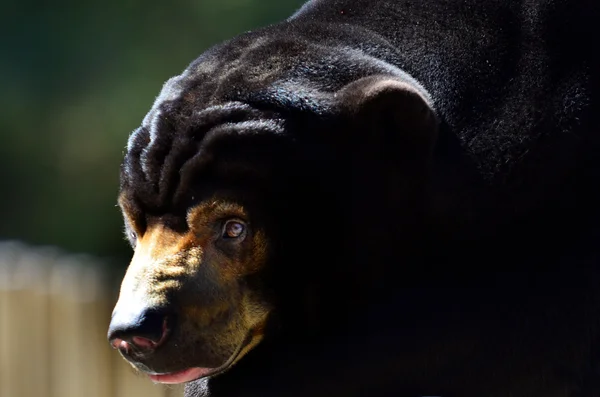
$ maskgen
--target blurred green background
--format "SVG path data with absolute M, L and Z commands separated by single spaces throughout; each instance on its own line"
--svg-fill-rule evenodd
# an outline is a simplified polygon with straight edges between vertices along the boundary
M 300 7 L 303 0 L 183 0 L 167 2 L 131 0 L 77 1 L 3 0 L 0 15 L 0 85 L 1 89 L 0 146 L 0 240 L 17 239 L 36 245 L 55 245 L 69 252 L 83 252 L 96 255 L 120 266 L 126 264 L 131 253 L 123 237 L 121 218 L 116 206 L 119 166 L 128 135 L 141 121 L 166 79 L 181 72 L 190 62 L 211 45 L 248 30 L 279 21 Z

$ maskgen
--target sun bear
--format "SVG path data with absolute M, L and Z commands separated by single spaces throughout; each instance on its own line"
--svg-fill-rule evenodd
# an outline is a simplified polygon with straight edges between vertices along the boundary
M 109 342 L 136 368 L 156 383 L 186 383 L 186 397 L 321 396 L 360 397 L 553 397 L 600 396 L 600 294 L 598 269 L 600 264 L 599 60 L 597 24 L 600 8 L 592 0 L 312 0 L 285 21 L 237 37 L 206 51 L 179 75 L 168 80 L 139 128 L 130 135 L 121 169 L 119 202 L 134 255 L 123 281 L 108 333 Z

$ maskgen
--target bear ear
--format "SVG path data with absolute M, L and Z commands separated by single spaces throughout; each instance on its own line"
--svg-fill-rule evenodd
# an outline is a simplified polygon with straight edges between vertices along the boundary
M 404 148 L 413 150 L 420 148 L 431 150 L 437 137 L 438 121 L 430 101 L 424 89 L 409 78 L 401 79 L 394 76 L 369 76 L 348 84 L 335 94 L 338 109 L 344 116 L 349 116 L 352 125 L 361 130 L 361 134 L 384 132 L 386 143 L 402 143 Z M 370 139 L 364 135 L 363 138 Z

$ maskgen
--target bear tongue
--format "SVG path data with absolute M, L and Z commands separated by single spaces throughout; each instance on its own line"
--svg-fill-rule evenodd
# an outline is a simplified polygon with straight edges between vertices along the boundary
M 201 368 L 197 367 L 195 368 L 191 368 L 178 372 L 171 373 L 167 374 L 163 374 L 149 375 L 150 379 L 155 383 L 172 384 L 177 384 L 192 381 L 205 376 L 209 374 L 215 370 L 212 368 Z

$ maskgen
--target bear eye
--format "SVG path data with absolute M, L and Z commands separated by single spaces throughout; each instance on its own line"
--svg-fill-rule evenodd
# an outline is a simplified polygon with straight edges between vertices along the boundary
M 227 239 L 234 239 L 242 237 L 244 234 L 246 229 L 246 225 L 242 222 L 238 220 L 230 220 L 224 223 L 222 234 L 222 238 Z

